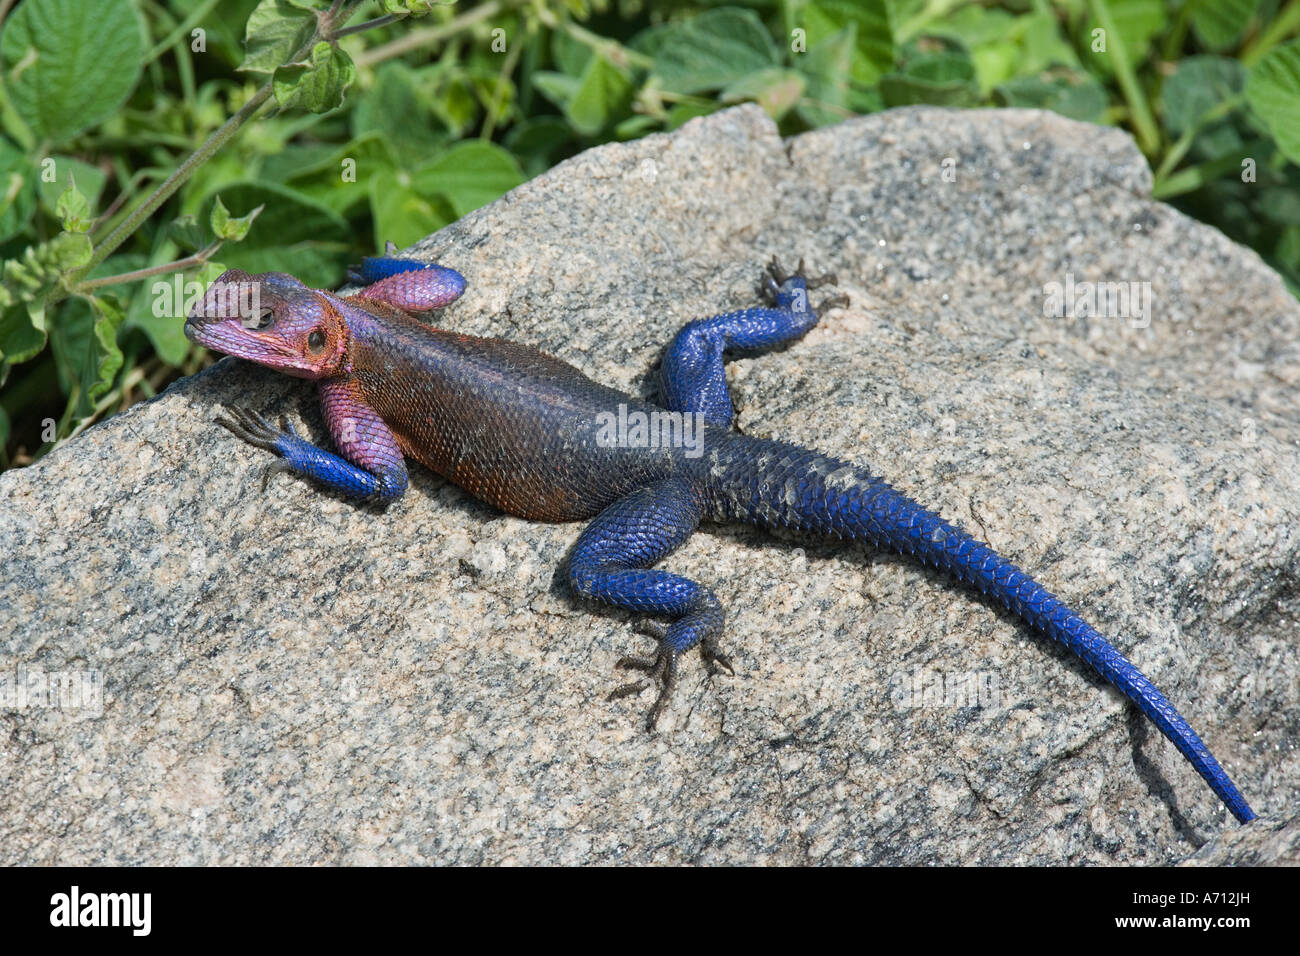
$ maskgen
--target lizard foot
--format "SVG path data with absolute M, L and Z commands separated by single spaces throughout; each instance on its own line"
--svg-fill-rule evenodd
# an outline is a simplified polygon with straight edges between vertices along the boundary
M 281 416 L 280 423 L 282 427 L 278 430 L 261 415 L 245 407 L 237 406 L 225 406 L 226 418 L 219 414 L 213 421 L 226 428 L 241 439 L 255 446 L 278 454 L 282 453 L 277 445 L 285 434 L 298 437 L 296 431 L 285 416 Z
M 838 283 L 835 274 L 830 272 L 815 276 L 807 275 L 805 261 L 802 257 L 793 273 L 787 273 L 775 255 L 767 266 L 767 273 L 761 287 L 762 295 L 771 303 L 775 303 L 782 285 L 792 278 L 802 279 L 807 289 L 813 289 Z M 823 303 L 824 307 L 839 304 L 847 305 L 848 301 L 847 296 L 840 295 Z
M 281 416 L 278 430 L 262 416 L 248 408 L 239 406 L 225 406 L 226 417 L 219 414 L 213 420 L 242 440 L 280 456 L 284 455 L 282 442 L 286 437 L 299 438 L 298 434 L 286 416 Z M 275 473 L 294 470 L 282 457 L 271 464 L 263 473 L 260 490 L 265 493 L 270 479 Z
M 654 682 L 660 683 L 660 690 L 647 718 L 647 731 L 654 730 L 675 689 L 677 681 L 677 664 L 680 653 L 677 644 L 680 637 L 677 633 L 679 622 L 672 626 L 649 621 L 641 624 L 640 629 L 659 641 L 659 648 L 653 657 L 622 657 L 616 663 L 615 667 L 645 671 L 649 678 L 620 685 L 606 697 L 612 700 L 640 693 Z M 730 658 L 717 650 L 715 632 L 710 631 L 699 643 L 701 655 L 708 666 L 711 675 L 724 671 L 733 676 L 735 672 Z

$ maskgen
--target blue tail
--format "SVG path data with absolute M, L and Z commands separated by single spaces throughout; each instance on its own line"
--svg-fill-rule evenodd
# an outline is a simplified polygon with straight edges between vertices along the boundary
M 1194 730 L 1145 675 L 1099 633 L 1024 572 L 955 525 L 949 523 L 881 480 L 846 462 L 783 443 L 741 438 L 704 457 L 711 473 L 709 483 L 713 517 L 869 541 L 876 546 L 908 554 L 948 572 L 994 598 L 1038 630 L 1069 648 L 1139 707 L 1176 746 L 1242 824 L 1256 816 L 1234 784 Z

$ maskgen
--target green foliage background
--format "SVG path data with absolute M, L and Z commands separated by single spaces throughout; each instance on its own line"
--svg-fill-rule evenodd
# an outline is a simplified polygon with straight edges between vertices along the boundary
M 1131 130 L 1155 170 L 1155 193 L 1258 251 L 1297 291 L 1300 282 L 1300 0 L 771 0 L 751 4 L 625 0 L 492 0 L 479 4 L 392 0 L 0 0 L 0 259 L 0 465 L 29 463 L 49 446 L 210 360 L 181 334 L 181 306 L 161 310 L 156 281 L 206 282 L 228 267 L 291 272 L 313 286 L 337 286 L 347 266 L 391 241 L 408 245 L 590 145 L 666 130 L 734 103 L 757 101 L 788 135 L 880 109 L 912 104 L 1032 106 Z

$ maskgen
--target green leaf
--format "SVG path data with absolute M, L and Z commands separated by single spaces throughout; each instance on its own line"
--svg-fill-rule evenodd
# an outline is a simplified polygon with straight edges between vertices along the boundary
M 427 160 L 445 144 L 447 135 L 434 120 L 428 107 L 421 103 L 412 69 L 398 61 L 390 61 L 379 68 L 373 85 L 358 96 L 350 115 L 353 138 L 359 138 L 369 133 L 378 133 L 401 164 L 409 169 Z
M 473 83 L 459 64 L 439 63 L 414 72 L 417 90 L 427 91 L 433 113 L 447 130 L 457 136 L 465 135 L 478 118 L 480 107 Z
M 563 30 L 556 30 L 551 33 L 550 44 L 551 60 L 560 72 L 572 77 L 580 77 L 595 53 L 590 45 L 582 42 Z
M 1291 226 L 1284 230 L 1275 250 L 1275 257 L 1280 265 L 1293 275 L 1300 274 L 1300 226 Z
M 123 363 L 123 356 L 116 342 L 117 333 L 125 318 L 125 311 L 120 301 L 112 294 L 103 294 L 92 299 L 92 305 L 96 314 L 94 333 L 99 359 L 94 380 L 90 384 L 88 392 L 90 398 L 93 402 L 109 390 Z
M 218 195 L 214 200 L 210 218 L 210 226 L 213 234 L 217 239 L 234 241 L 238 242 L 245 238 L 253 222 L 264 209 L 264 205 L 257 206 L 244 216 L 236 218 L 231 216 Z
M 653 71 L 665 91 L 683 94 L 694 94 L 723 88 L 750 74 L 765 68 L 779 65 L 780 55 L 769 33 L 755 11 L 730 7 L 720 7 L 684 20 L 650 29 L 654 35 L 643 40 L 653 48 Z
M 552 166 L 556 155 L 564 146 L 572 142 L 572 133 L 567 123 L 555 116 L 540 116 L 527 119 L 515 124 L 505 136 L 504 141 L 507 148 L 521 160 L 526 176 L 531 177 L 539 174 Z
M 800 73 L 787 69 L 769 68 L 752 73 L 733 83 L 724 90 L 721 97 L 722 102 L 728 104 L 750 101 L 756 102 L 774 119 L 780 119 L 798 102 L 805 89 L 805 80 Z
M 925 26 L 923 33 L 925 37 L 942 37 L 959 44 L 970 52 L 981 91 L 986 93 L 1015 77 L 1034 76 L 1054 67 L 1076 67 L 1080 64 L 1073 48 L 1062 34 L 1061 26 L 1049 10 L 1015 17 L 1001 9 L 988 9 L 971 4 Z
M 458 218 L 456 212 L 446 198 L 435 194 L 425 195 L 399 180 L 386 182 L 372 180 L 369 187 L 370 208 L 374 227 L 374 246 L 382 249 L 389 240 L 404 247 L 424 238 Z
M 270 73 L 289 62 L 290 58 L 313 36 L 317 25 L 316 15 L 291 0 L 262 0 L 247 20 L 245 35 L 245 57 L 238 70 Z
M 53 269 L 62 273 L 85 266 L 90 260 L 93 250 L 89 237 L 81 233 L 63 232 L 56 236 L 48 243 L 49 257 L 48 262 Z
M 494 200 L 524 181 L 523 173 L 514 157 L 500 146 L 479 140 L 471 140 L 457 144 L 434 159 L 420 167 L 412 174 L 411 185 L 416 192 L 426 195 L 439 194 L 445 197 L 458 218 Z M 430 229 L 418 239 L 435 230 Z
M 1281 150 L 1292 162 L 1300 164 L 1300 38 L 1272 50 L 1250 69 L 1246 87 L 1246 96 L 1254 112 L 1265 122 Z
M 1062 71 L 1053 75 L 1018 77 L 996 87 L 994 91 L 995 100 L 1002 106 L 1048 109 L 1070 118 L 1088 122 L 1097 122 L 1104 112 L 1108 104 L 1105 90 L 1095 78 L 1080 71 Z
M 74 179 L 56 203 L 56 215 L 60 219 L 64 229 L 70 232 L 79 233 L 84 233 L 89 230 L 91 223 L 89 204 L 86 198 L 77 188 Z
M 309 65 L 295 64 L 275 68 L 273 76 L 273 88 L 276 101 L 281 108 L 295 107 L 316 113 L 326 112 L 342 105 L 345 91 L 355 78 L 355 66 L 346 52 L 326 41 L 316 43 L 311 52 Z
M 1253 16 L 1259 4 L 1259 0 L 1189 0 L 1193 5 L 1191 9 L 1191 23 L 1196 36 L 1207 49 L 1218 51 L 1233 46 L 1240 37 Z
M 0 360 L 9 365 L 17 364 L 26 361 L 40 353 L 45 346 L 46 338 L 43 326 L 38 327 L 27 307 L 23 302 L 8 307 L 0 316 Z
M 863 86 L 873 86 L 882 75 L 893 68 L 895 59 L 894 23 L 891 4 L 886 0 L 814 0 L 803 7 L 799 22 L 794 26 L 806 29 L 808 48 L 812 50 L 826 39 L 850 26 L 855 28 L 856 55 L 851 63 L 851 80 Z
M 1134 69 L 1150 54 L 1152 38 L 1165 26 L 1165 11 L 1161 0 L 1099 0 L 1108 6 L 1119 37 L 1105 36 L 1106 52 L 1094 52 L 1092 48 L 1094 33 L 1101 26 L 1091 15 L 1085 22 L 1082 40 L 1088 61 L 1094 66 L 1109 75 L 1114 73 L 1114 60 L 1111 54 L 1115 42 L 1122 42 Z
M 959 42 L 968 50 L 1013 39 L 1018 18 L 1003 9 L 988 9 L 978 5 L 968 5 L 960 8 L 942 17 L 926 24 L 921 32 L 923 36 L 948 38 Z
M 7 239 L 25 230 L 33 215 L 36 204 L 35 192 L 31 186 L 38 173 L 25 155 L 4 139 L 0 139 L 0 240 Z
M 347 213 L 359 204 L 367 201 L 369 183 L 375 179 L 390 181 L 398 174 L 398 168 L 386 141 L 380 132 L 371 132 L 340 147 L 295 171 L 290 180 L 295 191 L 340 215 Z
M 1259 205 L 1260 214 L 1275 223 L 1290 226 L 1300 226 L 1300 192 L 1293 186 L 1271 186 L 1259 188 Z
M 205 289 L 230 268 L 223 262 L 210 260 L 201 266 L 195 275 L 198 285 Z
M 193 252 L 206 245 L 209 240 L 210 233 L 201 226 L 193 214 L 188 214 L 175 218 L 168 226 L 168 236 L 187 252 Z
M 703 104 L 688 102 L 679 104 L 669 111 L 665 128 L 671 131 L 680 127 L 690 120 L 713 113 L 718 109 L 717 104 L 707 103 Z
M 1014 77 L 1023 59 L 1023 55 L 1019 46 L 1012 42 L 1001 42 L 982 45 L 970 51 L 970 56 L 980 90 L 989 91 L 998 84 Z
M 1082 68 L 1078 56 L 1074 48 L 1065 36 L 1055 16 L 1050 9 L 1017 18 L 1015 26 L 1020 31 L 1023 42 L 1024 57 L 1017 69 L 1022 74 L 1032 74 L 1054 66 Z
M 184 270 L 128 286 L 119 286 L 124 296 L 130 295 L 123 326 L 128 329 L 137 329 L 145 334 L 160 358 L 168 364 L 179 365 L 190 351 L 190 344 L 183 332 L 183 320 L 186 302 L 185 297 L 198 291 L 193 270 Z M 107 262 L 114 262 L 120 257 L 112 257 Z M 160 288 L 168 291 L 160 295 Z
M 314 288 L 334 285 L 341 276 L 351 231 L 345 219 L 296 190 L 281 186 L 257 183 L 237 183 L 224 185 L 220 191 L 223 199 L 233 210 L 248 210 L 265 205 L 265 211 L 256 218 L 242 243 L 223 247 L 222 257 L 230 267 L 253 273 L 280 271 L 292 274 Z M 210 216 L 216 196 L 209 196 L 199 217 Z
M 1163 118 L 1166 131 L 1175 138 L 1197 125 L 1205 115 L 1224 101 L 1241 92 L 1246 82 L 1246 70 L 1234 59 L 1212 56 L 1188 57 L 1179 63 L 1175 71 L 1165 82 L 1163 89 Z
M 851 24 L 845 28 L 822 39 L 805 54 L 794 57 L 795 65 L 807 78 L 806 98 L 798 104 L 796 111 L 800 118 L 813 127 L 832 125 L 844 119 L 849 112 L 849 78 L 856 49 L 856 24 Z
M 657 130 L 661 124 L 661 120 L 646 114 L 636 114 L 621 121 L 615 126 L 614 133 L 615 138 L 620 141 L 627 141 L 639 138 Z
M 383 13 L 395 16 L 419 18 L 430 14 L 435 5 L 441 5 L 441 0 L 380 0 L 380 8 Z
M 963 54 L 949 53 L 922 54 L 910 61 L 903 72 L 888 74 L 880 79 L 880 91 L 886 105 L 891 107 L 917 104 L 966 105 L 975 103 L 977 92 L 973 63 Z
M 94 401 L 109 390 L 123 363 L 123 355 L 117 344 L 117 333 L 125 318 L 125 309 L 113 294 L 102 294 L 94 297 L 78 297 L 64 302 L 51 326 L 49 340 L 62 391 L 66 394 L 76 388 L 79 393 L 75 414 L 82 417 L 90 412 Z
M 594 136 L 628 111 L 634 90 L 628 73 L 600 56 L 593 56 L 571 96 L 562 108 L 574 129 L 585 135 Z
M 139 79 L 145 46 L 145 28 L 134 1 L 126 0 L 104 4 L 95 0 L 27 0 L 10 13 L 0 40 L 8 96 L 15 109 L 37 137 L 58 144 L 112 116 L 125 102 Z
M 75 180 L 77 187 L 85 196 L 90 209 L 97 209 L 107 174 L 101 169 L 73 157 L 57 155 L 42 159 L 38 181 L 40 203 L 43 209 L 51 215 L 57 215 L 56 208 L 59 199 Z
M 576 94 L 581 82 L 580 78 L 553 71 L 538 71 L 532 75 L 532 81 L 537 90 L 561 110 L 565 110 L 570 102 Z

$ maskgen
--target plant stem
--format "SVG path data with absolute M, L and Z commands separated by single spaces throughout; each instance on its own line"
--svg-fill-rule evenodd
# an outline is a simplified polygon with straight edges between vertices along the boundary
M 197 168 L 219 149 L 256 113 L 272 94 L 272 82 L 268 81 L 248 102 L 218 129 L 193 153 L 142 203 L 125 218 L 96 246 L 90 262 L 73 277 L 74 282 L 105 259 L 168 199 L 183 185 Z M 309 44 L 303 48 L 295 59 L 310 52 Z
M 143 58 L 142 65 L 150 63 L 189 33 L 192 28 L 205 17 L 217 4 L 220 0 L 206 0 L 206 2 L 197 7 L 166 37 L 157 44 Z
M 360 68 L 374 65 L 425 45 L 436 43 L 459 32 L 469 25 L 494 16 L 504 8 L 500 0 L 490 0 L 486 3 L 471 9 L 439 26 L 410 32 L 387 43 L 365 51 L 355 58 L 356 66 Z
M 1088 0 L 1088 6 L 1104 32 L 1108 51 L 1113 58 L 1116 78 L 1129 107 L 1130 119 L 1140 147 L 1146 155 L 1151 156 L 1158 150 L 1160 139 L 1157 125 L 1135 73 L 1122 37 L 1115 24 L 1106 0 Z
M 76 288 L 80 294 L 92 289 L 114 285 L 178 271 L 206 263 L 221 247 L 225 240 L 217 240 L 188 257 L 175 261 L 115 275 L 80 282 Z
M 1293 0 L 1241 51 L 1240 58 L 1242 64 L 1250 68 L 1291 32 L 1300 26 L 1300 0 Z
M 651 57 L 633 50 L 613 40 L 599 36 L 571 21 L 566 20 L 558 25 L 572 37 L 588 46 L 614 66 L 650 69 L 655 62 Z
M 399 17 L 389 14 L 338 31 L 333 35 L 336 40 L 362 31 L 387 25 L 397 21 Z
M 510 47 L 498 76 L 494 89 L 490 108 L 487 112 L 480 138 L 486 141 L 490 141 L 499 117 L 508 84 L 513 73 L 523 46 L 522 42 L 515 42 Z
M 1253 155 L 1257 156 L 1267 152 L 1272 147 L 1263 141 L 1257 141 L 1244 146 L 1240 151 L 1180 171 L 1154 184 L 1151 196 L 1155 199 L 1166 200 L 1172 197 L 1194 191 L 1209 182 L 1220 177 L 1230 170 L 1240 169 L 1243 158 Z
M 1237 94 L 1217 104 L 1196 120 L 1170 149 L 1153 176 L 1157 183 L 1166 178 L 1182 159 L 1190 148 L 1194 140 L 1207 126 L 1232 112 L 1245 102 L 1245 94 Z

